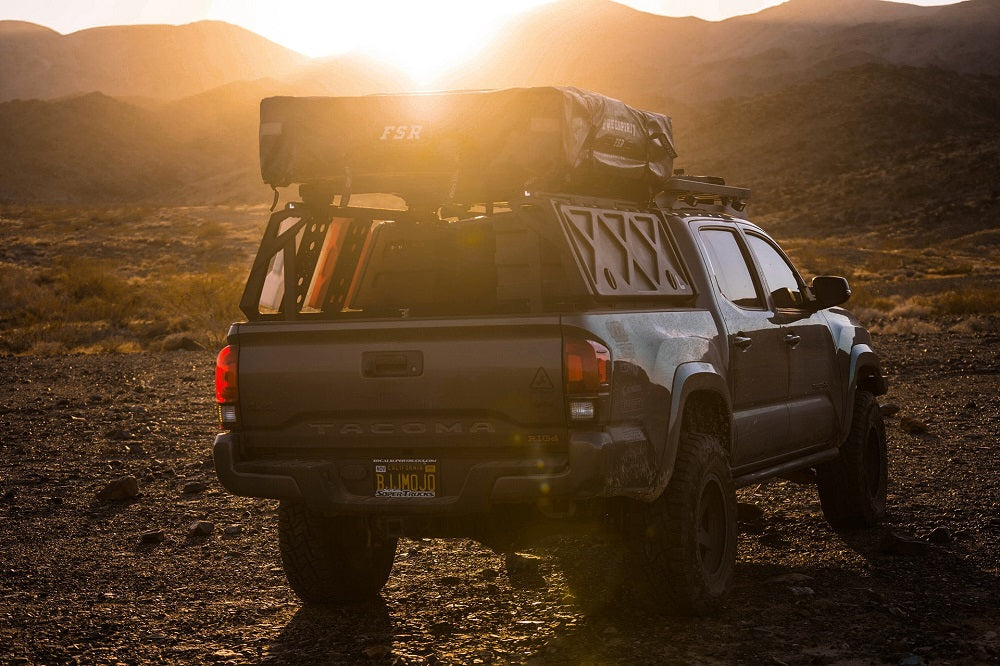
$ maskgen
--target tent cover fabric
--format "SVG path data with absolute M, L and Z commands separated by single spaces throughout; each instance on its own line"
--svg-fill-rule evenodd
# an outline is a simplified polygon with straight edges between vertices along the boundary
M 671 175 L 675 153 L 670 117 L 635 109 L 615 99 L 573 88 L 544 87 L 490 91 L 398 94 L 357 97 L 272 97 L 262 100 L 260 110 L 260 158 L 263 181 L 277 188 L 299 183 L 321 187 L 330 194 L 383 192 L 399 195 L 412 204 L 505 202 L 528 191 L 562 192 L 626 198 L 645 198 Z

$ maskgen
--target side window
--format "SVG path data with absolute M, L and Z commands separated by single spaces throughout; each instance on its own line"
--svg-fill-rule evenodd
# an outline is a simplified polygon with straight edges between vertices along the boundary
M 746 257 L 741 248 L 735 233 L 729 230 L 713 229 L 701 229 L 700 235 L 709 256 L 710 268 L 720 292 L 730 301 L 736 305 L 745 308 L 763 308 L 763 300 L 757 290 Z
M 770 242 L 759 236 L 747 234 L 749 244 L 760 265 L 767 287 L 770 291 L 777 307 L 801 307 L 803 300 L 800 281 L 789 263 Z

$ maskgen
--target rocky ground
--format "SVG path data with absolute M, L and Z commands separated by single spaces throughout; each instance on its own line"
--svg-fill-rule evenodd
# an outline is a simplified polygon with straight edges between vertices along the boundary
M 726 608 L 714 618 L 684 619 L 649 615 L 619 596 L 595 609 L 592 590 L 617 579 L 612 571 L 581 577 L 576 567 L 596 552 L 585 540 L 555 539 L 520 554 L 509 576 L 502 557 L 469 541 L 403 540 L 382 600 L 366 605 L 330 608 L 302 605 L 286 586 L 276 550 L 276 503 L 232 497 L 216 481 L 209 453 L 215 430 L 212 388 L 213 355 L 207 352 L 0 357 L 0 663 L 458 663 L 943 664 L 1000 663 L 1000 504 L 998 438 L 1000 427 L 1000 337 L 994 323 L 981 333 L 943 321 L 940 335 L 879 335 L 877 340 L 893 385 L 883 404 L 899 411 L 887 419 L 891 461 L 890 514 L 884 528 L 840 535 L 825 525 L 814 488 L 781 481 L 740 490 L 744 505 L 736 587 Z M 137 496 L 119 500 L 98 498 L 112 480 L 130 475 L 137 481 Z

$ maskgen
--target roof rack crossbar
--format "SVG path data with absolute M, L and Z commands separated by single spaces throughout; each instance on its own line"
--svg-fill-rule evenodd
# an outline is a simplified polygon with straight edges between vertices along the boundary
M 663 192 L 691 194 L 707 194 L 745 201 L 750 198 L 750 190 L 746 188 L 727 186 L 722 178 L 710 177 L 688 176 L 681 177 L 675 176 L 666 180 L 663 188 Z
M 745 209 L 750 196 L 750 190 L 746 188 L 727 186 L 723 178 L 707 176 L 674 176 L 665 181 L 660 192 L 656 197 L 657 204 L 664 208 L 673 209 L 693 208 L 728 213 L 740 213 Z

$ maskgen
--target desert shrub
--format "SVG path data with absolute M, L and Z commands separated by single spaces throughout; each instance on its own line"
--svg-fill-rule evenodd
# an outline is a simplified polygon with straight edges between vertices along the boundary
M 941 328 L 938 324 L 920 319 L 903 318 L 885 320 L 878 322 L 871 327 L 872 333 L 883 334 L 905 334 L 928 335 L 937 334 L 941 332 Z
M 857 319 L 864 324 L 868 324 L 886 319 L 888 317 L 887 313 L 883 310 L 865 307 L 852 307 L 850 309 Z
M 46 319 L 49 313 L 58 305 L 51 289 L 48 284 L 49 280 L 39 269 L 11 264 L 1 264 L 0 269 L 0 291 L 4 296 L 0 301 L 0 318 L 5 324 L 15 326 L 32 324 Z
M 182 273 L 162 276 L 154 282 L 157 292 L 151 302 L 155 304 L 157 320 L 174 320 L 176 332 L 189 332 L 207 347 L 217 346 L 224 340 L 229 324 L 243 317 L 237 307 L 242 292 L 244 275 L 240 267 L 232 267 L 209 273 Z
M 963 317 L 960 321 L 949 328 L 950 331 L 959 333 L 970 334 L 989 332 L 996 330 L 996 322 L 985 316 L 970 316 L 968 317 Z
M 78 346 L 73 350 L 78 353 L 89 354 L 114 353 L 136 353 L 142 351 L 142 347 L 135 341 L 122 336 L 115 335 L 102 338 L 88 345 Z
M 944 264 L 927 269 L 929 274 L 950 276 L 959 275 L 968 275 L 975 272 L 975 265 L 970 261 L 947 261 Z
M 150 213 L 152 209 L 139 206 L 123 206 L 119 207 L 95 208 L 89 211 L 87 218 L 90 222 L 109 225 L 133 225 L 143 221 L 146 216 Z
M 49 313 L 49 318 L 54 321 L 77 322 L 103 321 L 116 328 L 124 326 L 134 317 L 140 306 L 138 296 L 127 280 L 118 274 L 118 267 L 109 261 L 95 261 L 77 257 L 70 257 L 62 260 L 51 272 L 52 290 L 59 304 L 57 311 Z
M 891 252 L 879 251 L 874 251 L 869 253 L 864 263 L 864 269 L 869 272 L 875 275 L 891 275 L 906 267 L 906 260 L 901 256 Z
M 880 292 L 873 288 L 871 284 L 861 280 L 855 280 L 850 283 L 852 293 L 851 297 L 846 306 L 853 311 L 861 309 L 865 309 L 877 311 L 883 314 L 888 313 L 898 305 L 898 299 L 894 297 L 882 295 Z
M 20 328 L 5 328 L 0 331 L 0 352 L 18 354 L 22 354 L 27 352 L 33 348 L 40 340 L 38 332 L 30 327 L 22 327 Z
M 50 356 L 65 353 L 67 350 L 64 344 L 60 342 L 50 341 L 40 341 L 32 345 L 29 351 L 32 355 L 43 356 Z
M 924 318 L 932 315 L 932 308 L 926 298 L 910 298 L 891 309 L 888 316 L 895 318 Z
M 938 314 L 947 315 L 965 315 L 994 314 L 1000 312 L 1000 290 L 993 286 L 980 286 L 961 291 L 950 291 L 937 295 L 933 299 L 933 307 Z
M 64 294 L 74 300 L 85 300 L 89 298 L 102 299 L 115 299 L 121 297 L 125 291 L 125 282 L 114 273 L 114 267 L 105 262 L 96 262 L 74 257 L 63 262 L 63 266 L 58 278 L 62 281 Z

